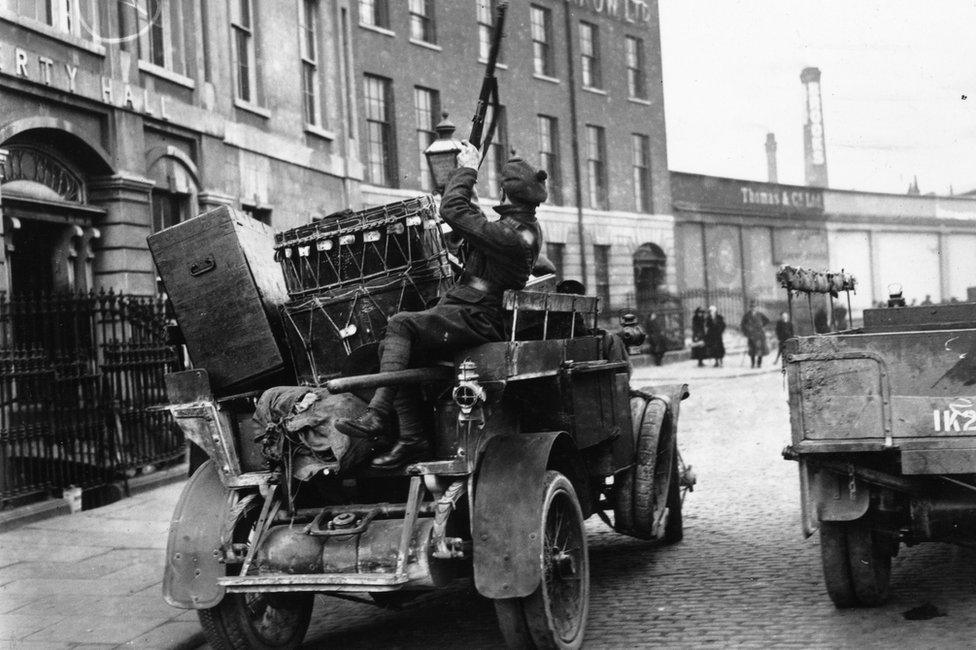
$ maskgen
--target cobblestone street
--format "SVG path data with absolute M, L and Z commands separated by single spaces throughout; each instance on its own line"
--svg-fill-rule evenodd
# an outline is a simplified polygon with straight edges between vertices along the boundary
M 823 588 L 817 537 L 804 540 L 800 528 L 796 464 L 782 460 L 779 454 L 790 438 L 783 375 L 770 371 L 759 373 L 738 367 L 738 359 L 730 358 L 725 369 L 695 368 L 689 361 L 636 372 L 634 386 L 678 379 L 689 382 L 692 395 L 682 406 L 679 440 L 684 457 L 697 471 L 700 486 L 685 501 L 685 540 L 676 546 L 662 548 L 615 534 L 596 519 L 590 520 L 591 602 L 586 647 L 686 647 L 713 644 L 720 646 L 939 647 L 970 646 L 976 615 L 976 552 L 946 545 L 926 545 L 902 550 L 892 567 L 892 596 L 887 606 L 872 610 L 835 610 Z M 320 597 L 306 647 L 501 647 L 492 607 L 468 582 L 448 591 L 421 596 L 397 612 Z M 948 616 L 925 621 L 905 621 L 901 612 L 931 602 Z

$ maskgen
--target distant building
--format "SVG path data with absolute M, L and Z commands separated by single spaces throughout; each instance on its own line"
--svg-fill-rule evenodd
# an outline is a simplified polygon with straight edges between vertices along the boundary
M 673 252 L 673 223 L 667 163 L 657 2 L 573 0 L 535 0 L 510 3 L 498 75 L 504 118 L 480 174 L 479 193 L 488 205 L 499 198 L 498 170 L 512 151 L 549 171 L 550 201 L 539 209 L 549 255 L 565 277 L 583 280 L 613 311 L 625 307 L 648 307 L 662 294 L 677 289 Z M 458 127 L 457 138 L 467 137 L 488 50 L 494 4 L 488 0 L 456 0 L 452 2 L 361 0 L 353 7 L 355 95 L 353 113 L 360 122 L 359 152 L 367 172 L 361 190 L 364 204 L 381 204 L 431 188 L 422 151 L 431 141 L 442 109 Z
M 889 284 L 902 284 L 906 300 L 921 302 L 928 294 L 934 302 L 966 299 L 968 287 L 976 285 L 976 197 L 918 196 L 815 188 L 672 172 L 672 182 L 680 289 L 686 313 L 705 301 L 718 301 L 736 321 L 750 298 L 767 305 L 778 306 L 786 297 L 775 281 L 775 271 L 782 264 L 853 273 L 858 280 L 857 293 L 851 297 L 855 318 L 865 308 L 887 298 Z

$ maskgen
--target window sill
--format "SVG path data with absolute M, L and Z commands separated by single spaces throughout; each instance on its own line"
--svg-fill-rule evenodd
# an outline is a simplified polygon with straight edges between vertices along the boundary
M 268 120 L 271 116 L 270 110 L 256 105 L 236 97 L 234 100 L 234 105 L 239 109 L 247 111 L 264 118 Z
M 505 64 L 497 61 L 496 66 L 498 69 L 507 70 L 508 66 Z M 479 57 L 477 63 L 485 65 L 488 63 L 487 59 Z
M 544 81 L 555 84 L 559 84 L 561 81 L 557 78 L 545 75 L 534 73 L 533 77 L 538 80 Z
M 195 82 L 193 79 L 165 68 L 149 62 L 140 60 L 138 63 L 139 70 L 146 73 L 185 87 L 191 90 L 195 88 Z
M 92 54 L 104 57 L 106 53 L 106 49 L 103 45 L 97 44 L 72 34 L 66 33 L 44 23 L 21 16 L 8 9 L 0 9 L 0 20 L 12 23 L 32 31 L 60 41 L 74 47 L 85 50 Z
M 375 32 L 383 35 L 391 37 L 395 37 L 395 32 L 389 29 L 381 27 L 360 22 L 359 25 L 360 28 Z
M 412 38 L 408 39 L 411 44 L 415 45 L 435 51 L 439 52 L 444 51 L 442 47 L 433 43 L 428 42 Z
M 313 124 L 306 123 L 303 130 L 307 133 L 329 141 L 334 141 L 336 137 L 335 132 L 327 130 Z
M 652 102 L 647 99 L 636 97 L 629 97 L 627 100 L 633 103 L 647 106 L 651 106 Z
M 582 90 L 595 94 L 604 96 L 608 95 L 607 91 L 599 88 L 587 86 L 582 86 Z

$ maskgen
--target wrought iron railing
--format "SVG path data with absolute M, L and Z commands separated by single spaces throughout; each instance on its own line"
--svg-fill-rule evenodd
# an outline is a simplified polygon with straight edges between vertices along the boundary
M 167 344 L 165 304 L 161 298 L 127 295 L 110 291 L 83 295 L 7 296 L 0 293 L 0 508 L 26 499 L 39 498 L 72 485 L 84 488 L 105 484 L 146 467 L 180 459 L 185 451 L 183 438 L 168 412 L 149 408 L 164 403 L 163 374 L 180 368 L 181 359 L 178 348 Z

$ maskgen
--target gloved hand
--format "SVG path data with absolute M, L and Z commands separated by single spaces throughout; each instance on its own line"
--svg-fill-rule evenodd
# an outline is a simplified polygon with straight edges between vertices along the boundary
M 481 155 L 478 149 L 466 140 L 461 141 L 461 150 L 457 155 L 458 167 L 465 167 L 477 170 L 481 159 Z

